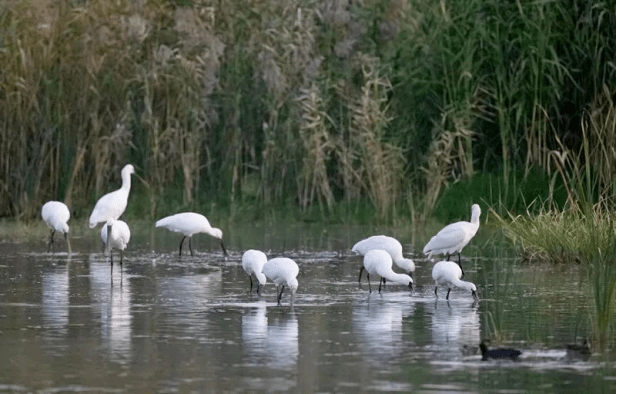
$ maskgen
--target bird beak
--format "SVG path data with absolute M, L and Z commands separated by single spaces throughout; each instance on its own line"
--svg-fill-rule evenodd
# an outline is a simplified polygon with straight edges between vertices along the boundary
M 478 302 L 479 300 L 479 299 L 475 291 L 472 291 L 472 295 L 474 299 L 475 302 Z
M 228 255 L 225 247 L 224 244 L 223 240 L 221 238 L 220 244 L 223 252 L 226 257 Z
M 260 291 L 263 286 L 260 284 L 258 284 L 257 287 L 257 295 L 260 295 Z
M 66 240 L 67 244 L 68 254 L 70 255 L 72 252 L 71 245 L 69 240 L 68 233 L 64 233 L 64 236 Z

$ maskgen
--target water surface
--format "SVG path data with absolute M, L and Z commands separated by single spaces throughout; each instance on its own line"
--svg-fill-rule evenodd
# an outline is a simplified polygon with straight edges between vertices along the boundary
M 360 287 L 356 279 L 362 260 L 349 251 L 356 241 L 375 232 L 359 227 L 322 228 L 305 224 L 282 228 L 261 225 L 224 229 L 230 254 L 226 259 L 213 241 L 200 234 L 192 241 L 196 256 L 177 256 L 178 235 L 144 226 L 132 229 L 133 235 L 123 266 L 111 264 L 101 252 L 96 230 L 73 239 L 74 254 L 67 256 L 60 241 L 54 254 L 45 253 L 45 241 L 25 243 L 0 243 L 0 353 L 5 361 L 0 366 L 0 391 L 9 392 L 234 392 L 257 391 L 280 392 L 534 392 L 615 392 L 615 356 L 594 355 L 589 361 L 569 360 L 564 347 L 588 333 L 588 288 L 578 273 L 568 268 L 522 266 L 501 246 L 495 246 L 490 234 L 480 234 L 465 250 L 465 278 L 477 284 L 481 302 L 474 303 L 469 293 L 453 289 L 448 302 L 442 288 L 436 301 L 430 271 L 433 264 L 417 254 L 428 237 L 391 232 L 404 241 L 404 253 L 416 261 L 414 295 L 405 287 L 390 283 L 381 294 L 369 291 L 365 281 Z M 264 250 L 269 257 L 284 256 L 295 259 L 300 268 L 298 292 L 292 303 L 287 291 L 278 307 L 273 283 L 269 283 L 261 296 L 248 293 L 249 282 L 241 267 L 241 255 L 248 247 Z M 482 362 L 476 351 L 481 338 L 496 335 L 524 353 L 518 362 Z

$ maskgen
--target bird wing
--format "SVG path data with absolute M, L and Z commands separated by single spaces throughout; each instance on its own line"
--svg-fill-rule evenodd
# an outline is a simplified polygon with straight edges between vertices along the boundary
M 431 239 L 426 245 L 423 250 L 423 254 L 446 252 L 450 251 L 453 252 L 452 249 L 457 247 L 466 237 L 465 227 L 461 225 L 462 222 L 458 222 L 449 225 L 445 227 L 434 236 Z
M 118 219 L 122 214 L 126 208 L 127 204 L 127 198 L 123 196 L 123 191 L 120 189 L 105 195 L 98 200 L 91 214 L 89 221 L 91 228 L 94 227 L 97 223 L 104 222 L 109 218 Z

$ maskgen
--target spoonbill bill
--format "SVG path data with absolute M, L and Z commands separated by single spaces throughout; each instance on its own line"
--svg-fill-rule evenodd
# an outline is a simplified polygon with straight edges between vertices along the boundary
M 106 223 L 109 218 L 116 220 L 123 214 L 126 208 L 131 185 L 131 174 L 135 173 L 133 165 L 127 163 L 121 171 L 122 185 L 120 189 L 105 195 L 98 200 L 89 218 L 89 227 L 93 228 L 99 223 Z
M 205 233 L 215 238 L 219 239 L 222 250 L 225 256 L 227 256 L 227 252 L 224 245 L 223 238 L 223 234 L 221 229 L 211 227 L 211 226 L 207 218 L 200 214 L 192 212 L 187 212 L 183 213 L 180 213 L 163 218 L 156 222 L 155 227 L 163 227 L 171 231 L 181 233 L 183 234 L 179 248 L 179 255 L 181 256 L 183 242 L 187 237 L 189 240 L 189 248 L 192 257 L 194 255 L 191 243 L 191 238 L 194 234 L 201 233 Z
M 478 230 L 480 224 L 479 219 L 481 214 L 481 210 L 479 204 L 473 204 L 471 208 L 471 222 L 462 221 L 450 224 L 445 227 L 436 234 L 424 247 L 423 253 L 430 258 L 434 255 L 443 254 L 447 255 L 446 260 L 450 260 L 450 255 L 458 253 L 458 264 L 464 277 L 464 274 L 461 263 L 461 258 L 460 253 L 463 249 L 475 235 Z
M 67 248 L 69 255 L 71 252 L 71 245 L 68 236 L 69 230 L 68 221 L 70 218 L 70 212 L 68 208 L 64 203 L 57 201 L 49 201 L 42 206 L 41 215 L 45 223 L 51 230 L 50 239 L 48 245 L 48 254 L 54 242 L 54 235 L 56 231 L 63 233 L 67 243 Z
M 447 261 L 440 261 L 434 265 L 432 272 L 432 276 L 435 283 L 435 295 L 438 299 L 437 290 L 439 285 L 448 287 L 448 292 L 446 298 L 448 301 L 451 288 L 455 287 L 471 291 L 474 301 L 479 301 L 478 297 L 476 293 L 476 287 L 473 283 L 461 280 L 462 274 L 462 270 L 455 262 Z
M 390 254 L 384 250 L 378 249 L 374 249 L 367 252 L 364 257 L 363 265 L 367 272 L 367 278 L 369 285 L 369 291 L 372 292 L 370 284 L 370 275 L 376 275 L 393 282 L 405 285 L 407 285 L 413 293 L 413 280 L 409 275 L 395 273 L 392 269 L 392 258 Z M 379 292 L 381 292 L 381 286 L 382 282 L 380 279 Z

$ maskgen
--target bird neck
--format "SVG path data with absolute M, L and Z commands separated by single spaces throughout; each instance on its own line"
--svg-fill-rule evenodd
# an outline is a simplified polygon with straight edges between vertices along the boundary
M 261 285 L 265 285 L 267 280 L 265 274 L 262 273 L 264 272 L 256 272 L 255 275 L 258 280 L 259 284 Z
M 392 282 L 398 283 L 400 284 L 407 285 L 412 282 L 413 282 L 410 276 L 409 276 L 405 274 L 399 274 L 392 271 L 390 273 L 386 273 L 386 275 L 381 276 Z
M 458 279 L 453 283 L 455 287 L 466 290 L 470 291 L 475 290 L 475 286 L 473 283 L 465 281 L 463 281 L 459 279 Z
M 131 174 L 127 172 L 122 174 L 122 184 L 121 189 L 128 191 L 126 192 L 130 191 L 131 185 Z

